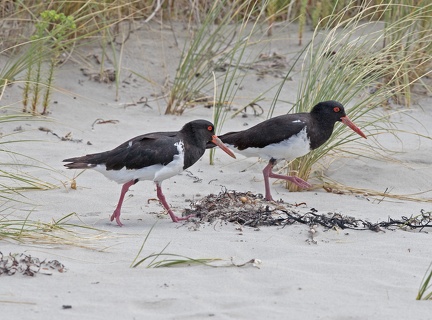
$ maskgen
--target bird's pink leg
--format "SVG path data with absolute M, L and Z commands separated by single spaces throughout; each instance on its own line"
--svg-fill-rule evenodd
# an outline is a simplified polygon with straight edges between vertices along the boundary
M 273 199 L 271 195 L 270 187 L 269 178 L 273 178 L 286 180 L 291 182 L 302 188 L 306 189 L 312 187 L 309 183 L 300 178 L 296 176 L 291 176 L 276 174 L 271 171 L 276 163 L 275 159 L 271 159 L 268 164 L 263 170 L 264 181 L 265 185 L 265 199 L 268 201 L 273 201 Z
M 195 216 L 193 215 L 189 215 L 185 217 L 180 217 L 176 216 L 169 206 L 162 191 L 161 187 L 161 183 L 157 182 L 156 181 L 157 191 L 157 196 L 160 201 L 164 207 L 168 212 L 173 222 L 176 222 L 189 219 L 189 218 Z
M 273 201 L 273 199 L 271 195 L 269 179 L 269 176 L 272 169 L 273 165 L 270 164 L 270 161 L 269 164 L 263 169 L 263 173 L 265 186 L 265 200 L 269 201 Z
M 137 182 L 137 180 L 133 180 L 126 183 L 122 186 L 121 194 L 116 208 L 110 219 L 111 222 L 112 220 L 113 222 L 114 218 L 119 226 L 123 226 L 123 225 L 120 220 L 121 209 L 124 198 L 125 195 L 129 188 Z

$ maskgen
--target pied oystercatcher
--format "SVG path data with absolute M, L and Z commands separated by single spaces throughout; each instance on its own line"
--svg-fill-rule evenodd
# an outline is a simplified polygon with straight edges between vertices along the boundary
M 258 157 L 269 160 L 268 164 L 263 171 L 265 187 L 265 199 L 269 201 L 273 200 L 270 190 L 269 178 L 274 178 L 287 180 L 303 188 L 310 188 L 311 185 L 299 177 L 276 174 L 271 171 L 279 160 L 285 160 L 290 161 L 306 154 L 324 144 L 330 137 L 333 131 L 334 124 L 339 121 L 348 126 L 362 137 L 367 138 L 364 134 L 347 116 L 341 103 L 334 101 L 326 101 L 319 103 L 313 107 L 310 113 L 299 113 L 283 115 L 266 120 L 246 130 L 235 132 L 230 132 L 219 136 L 223 143 L 237 152 L 247 157 Z M 216 145 L 209 143 L 206 147 L 211 148 Z
M 195 120 L 185 124 L 179 132 L 158 132 L 141 135 L 127 141 L 110 151 L 66 159 L 62 162 L 71 162 L 64 165 L 70 169 L 93 169 L 101 173 L 108 178 L 117 182 L 123 184 L 117 207 L 111 217 L 111 222 L 115 219 L 118 225 L 123 226 L 120 220 L 121 208 L 125 194 L 131 186 L 142 180 L 153 180 L 156 185 L 158 198 L 169 214 L 173 222 L 184 220 L 190 217 L 179 217 L 174 214 L 166 201 L 161 188 L 162 181 L 178 174 L 192 165 L 201 158 L 205 151 L 207 142 L 218 146 L 235 159 L 235 156 L 229 148 L 224 145 L 214 132 L 214 126 L 211 122 L 204 120 Z

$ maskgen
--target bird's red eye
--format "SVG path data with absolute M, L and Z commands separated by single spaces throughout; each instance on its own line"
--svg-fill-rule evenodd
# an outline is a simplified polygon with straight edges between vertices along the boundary
M 208 128 L 208 131 L 213 131 L 213 126 L 208 126 L 207 130 Z
M 340 108 L 339 107 L 335 107 L 334 106 L 333 111 L 336 113 L 340 112 Z

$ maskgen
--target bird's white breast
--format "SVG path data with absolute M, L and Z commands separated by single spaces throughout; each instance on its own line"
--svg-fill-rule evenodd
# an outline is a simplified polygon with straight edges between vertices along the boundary
M 262 148 L 248 148 L 243 150 L 239 150 L 233 146 L 228 144 L 227 145 L 232 148 L 238 153 L 247 157 L 259 157 L 263 159 L 271 159 L 282 160 L 284 159 L 290 161 L 296 158 L 304 155 L 310 152 L 310 141 L 307 135 L 305 126 L 299 133 L 289 138 L 278 143 L 270 144 Z
M 119 170 L 106 170 L 106 165 L 96 165 L 93 169 L 101 173 L 109 179 L 121 184 L 138 179 L 139 180 L 151 180 L 157 182 L 162 182 L 162 181 L 183 172 L 184 162 L 184 145 L 182 141 L 173 144 L 176 146 L 179 153 L 173 156 L 173 160 L 166 165 L 157 164 L 137 169 L 127 169 L 124 167 Z

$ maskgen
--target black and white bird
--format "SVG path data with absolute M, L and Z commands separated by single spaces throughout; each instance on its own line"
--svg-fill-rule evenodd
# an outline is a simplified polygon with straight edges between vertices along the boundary
M 161 188 L 162 181 L 177 175 L 197 162 L 205 152 L 207 142 L 218 146 L 235 159 L 235 156 L 229 148 L 225 146 L 215 134 L 213 124 L 205 120 L 195 120 L 185 124 L 179 132 L 158 132 L 141 135 L 124 142 L 113 150 L 79 157 L 65 159 L 63 162 L 70 162 L 64 165 L 70 169 L 92 169 L 101 173 L 109 179 L 123 185 L 117 206 L 111 217 L 111 222 L 115 219 L 118 225 L 123 226 L 120 220 L 121 208 L 125 194 L 131 186 L 142 180 L 151 180 L 155 182 L 157 190 L 157 197 L 168 212 L 173 222 L 187 219 L 190 217 L 179 217 L 174 214 L 166 201 Z
M 327 141 L 332 134 L 335 123 L 339 121 L 346 125 L 364 138 L 367 138 L 364 134 L 347 116 L 341 103 L 334 101 L 326 101 L 319 103 L 313 107 L 310 113 L 302 113 L 288 114 L 272 118 L 262 122 L 246 130 L 235 132 L 230 132 L 219 136 L 223 143 L 241 155 L 248 157 L 258 157 L 269 160 L 268 164 L 263 171 L 265 187 L 265 199 L 269 201 L 273 200 L 270 189 L 269 178 L 283 179 L 291 182 L 302 188 L 311 188 L 310 184 L 299 177 L 282 175 L 273 173 L 273 167 L 281 160 L 285 160 L 289 161 L 302 156 L 319 147 Z M 209 143 L 207 147 L 211 148 L 216 145 Z

